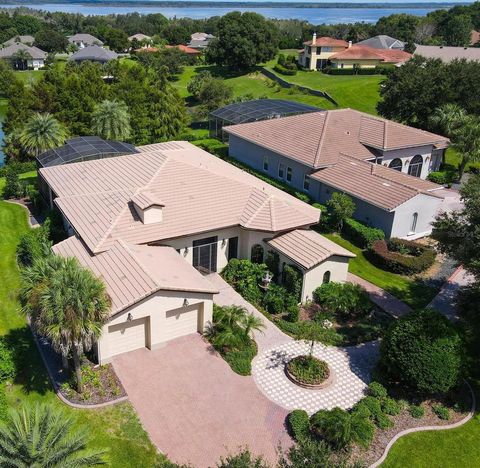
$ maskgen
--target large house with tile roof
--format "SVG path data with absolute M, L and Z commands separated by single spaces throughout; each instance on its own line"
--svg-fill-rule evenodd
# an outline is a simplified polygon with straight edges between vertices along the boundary
M 429 172 L 438 170 L 449 141 L 444 137 L 350 109 L 341 109 L 307 114 L 270 120 L 230 126 L 223 130 L 229 134 L 229 155 L 250 166 L 307 193 L 317 202 L 326 203 L 335 191 L 348 193 L 356 203 L 355 217 L 360 221 L 382 229 L 388 237 L 417 238 L 430 232 L 432 221 L 442 205 L 441 186 L 425 180 Z
M 310 299 L 315 288 L 325 281 L 346 281 L 349 258 L 355 255 L 308 228 L 318 223 L 321 211 L 187 142 L 170 142 L 138 147 L 136 153 L 126 155 L 40 168 L 39 173 L 43 194 L 52 206 L 59 209 L 70 237 L 52 247 L 56 254 L 76 258 L 104 281 L 112 302 L 110 317 L 96 346 L 99 362 L 108 362 L 114 355 L 142 347 L 155 348 L 176 337 L 202 331 L 212 318 L 213 298 L 217 291 L 208 278 L 207 273 L 219 271 L 233 258 L 247 259 L 272 250 L 278 254 L 280 272 L 287 265 L 295 265 L 303 274 L 302 301 Z

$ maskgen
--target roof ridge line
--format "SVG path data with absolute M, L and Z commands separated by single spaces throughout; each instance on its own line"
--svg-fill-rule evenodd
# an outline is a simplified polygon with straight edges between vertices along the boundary
M 321 136 L 320 137 L 315 154 L 313 165 L 314 168 L 317 167 L 317 163 L 319 158 L 319 150 L 320 152 L 322 145 L 323 147 L 324 138 L 327 126 L 327 124 L 330 114 L 331 113 L 327 110 L 325 113 L 325 118 Z
M 267 193 L 261 190 L 260 190 L 256 187 L 252 187 L 252 189 L 244 207 L 242 213 L 245 211 L 246 205 L 250 199 L 252 195 L 252 192 L 256 191 L 266 196 L 265 198 L 260 205 L 255 211 L 253 215 L 249 218 L 248 222 L 246 223 L 244 227 L 248 227 L 253 221 L 256 216 L 258 215 L 259 211 L 263 208 L 273 195 Z

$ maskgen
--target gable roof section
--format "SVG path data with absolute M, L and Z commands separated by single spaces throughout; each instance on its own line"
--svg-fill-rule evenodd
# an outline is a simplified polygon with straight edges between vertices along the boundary
M 224 131 L 313 168 L 327 167 L 337 162 L 339 152 L 343 152 L 362 160 L 375 158 L 375 149 L 388 150 L 434 144 L 437 147 L 445 147 L 449 143 L 447 138 L 350 109 L 340 109 L 305 114 L 224 127 Z
M 24 50 L 29 53 L 33 60 L 34 59 L 41 60 L 47 58 L 47 53 L 40 49 L 34 46 L 31 47 L 27 45 L 20 42 L 16 42 L 0 50 L 0 58 L 10 59 L 14 57 L 20 50 Z
M 103 280 L 112 303 L 110 312 L 112 316 L 156 292 L 162 290 L 196 292 L 213 294 L 217 292 L 210 282 L 206 279 L 182 258 L 173 248 L 164 246 L 134 246 L 121 241 L 116 241 L 108 251 L 95 256 L 91 255 L 81 240 L 75 235 L 55 245 L 52 249 L 55 254 L 65 257 L 76 257 L 81 265 L 92 270 L 94 274 Z
M 267 244 L 297 263 L 302 267 L 307 270 L 317 265 L 331 256 L 341 256 L 353 258 L 356 255 L 316 232 L 312 230 L 294 230 L 289 232 L 275 237 L 266 241 Z
M 68 36 L 68 40 L 70 43 L 77 42 L 82 42 L 87 45 L 92 45 L 94 44 L 103 45 L 103 42 L 99 39 L 92 35 L 87 33 L 77 33 L 77 34 L 70 36 Z
M 5 42 L 4 41 L 3 46 L 8 46 L 17 43 L 32 44 L 35 42 L 35 38 L 33 36 L 29 35 L 18 35 L 11 38 Z
M 355 59 L 360 60 L 379 60 L 386 63 L 401 63 L 409 60 L 413 55 L 402 50 L 386 49 L 379 49 L 363 45 L 354 45 L 349 48 L 334 54 L 330 57 L 330 61 L 343 60 L 351 60 Z
M 348 42 L 344 41 L 344 40 L 327 37 L 323 36 L 325 37 L 320 37 L 316 38 L 315 43 L 316 44 L 312 44 L 312 40 L 311 40 L 304 42 L 304 45 L 311 45 L 319 47 L 317 46 L 323 47 L 321 46 L 342 47 L 348 47 Z
M 404 42 L 386 35 L 378 35 L 358 42 L 356 45 L 362 45 L 378 49 L 402 49 L 406 46 Z
M 317 223 L 320 215 L 318 210 L 275 188 L 257 178 L 186 142 L 171 142 L 138 147 L 139 154 L 58 166 L 39 170 L 42 176 L 60 198 L 54 199 L 57 205 L 92 252 L 97 253 L 108 250 L 118 238 L 133 244 L 143 244 L 239 225 L 249 229 L 274 232 Z M 148 197 L 162 202 L 163 221 L 144 225 L 138 216 L 131 200 L 138 191 L 147 191 Z
M 113 60 L 118 58 L 118 54 L 112 50 L 106 49 L 99 45 L 90 45 L 86 47 L 81 49 L 80 49 L 69 57 L 68 60 L 71 61 L 92 60 L 93 61 L 108 61 Z
M 425 180 L 411 176 L 378 164 L 362 161 L 345 154 L 340 154 L 337 164 L 331 167 L 319 170 L 311 175 L 312 178 L 385 210 L 391 211 L 417 195 L 422 194 L 437 197 L 434 191 L 440 189 L 441 186 Z

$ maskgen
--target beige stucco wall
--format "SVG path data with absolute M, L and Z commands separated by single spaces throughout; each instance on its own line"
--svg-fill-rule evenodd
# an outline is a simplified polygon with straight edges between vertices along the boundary
M 147 317 L 149 320 L 148 340 L 147 344 L 152 350 L 161 345 L 170 339 L 165 329 L 166 313 L 172 310 L 183 308 L 184 300 L 187 299 L 190 307 L 198 305 L 200 313 L 199 325 L 197 331 L 201 333 L 212 320 L 213 308 L 213 294 L 209 294 L 174 291 L 160 291 L 155 294 L 134 305 L 115 316 L 108 322 L 104 325 L 101 337 L 97 344 L 98 359 L 101 364 L 108 362 L 113 358 L 111 349 L 108 329 L 113 325 L 127 323 L 127 317 L 130 312 L 133 321 Z
M 304 273 L 304 278 L 302 292 L 302 303 L 313 299 L 313 291 L 323 283 L 323 276 L 325 272 L 330 271 L 330 282 L 345 282 L 347 278 L 349 259 L 348 257 L 333 256 Z
M 355 59 L 333 59 L 332 62 L 333 66 L 337 68 L 343 68 L 347 69 L 354 68 L 354 65 L 357 64 L 362 68 L 374 68 L 381 63 L 381 60 L 377 60 L 373 59 L 369 60 Z
M 334 54 L 341 51 L 345 50 L 345 47 L 341 46 L 334 47 L 330 47 L 331 50 L 325 51 L 325 47 L 318 47 L 312 46 L 310 54 L 308 51 L 310 46 L 305 46 L 303 53 L 299 57 L 299 62 L 301 66 L 306 66 L 306 59 L 308 58 L 310 59 L 310 63 L 308 68 L 311 70 L 316 70 L 317 66 L 317 60 L 327 60 Z

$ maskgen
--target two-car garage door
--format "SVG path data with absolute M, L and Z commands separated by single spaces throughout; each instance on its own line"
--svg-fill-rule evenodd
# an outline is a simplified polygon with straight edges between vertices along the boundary
M 201 304 L 196 304 L 191 306 L 164 312 L 162 316 L 152 318 L 146 317 L 109 326 L 108 329 L 108 353 L 111 357 L 122 353 L 168 341 L 183 336 L 195 333 L 201 328 L 200 324 L 203 323 L 203 308 Z M 152 330 L 151 327 L 157 327 Z

